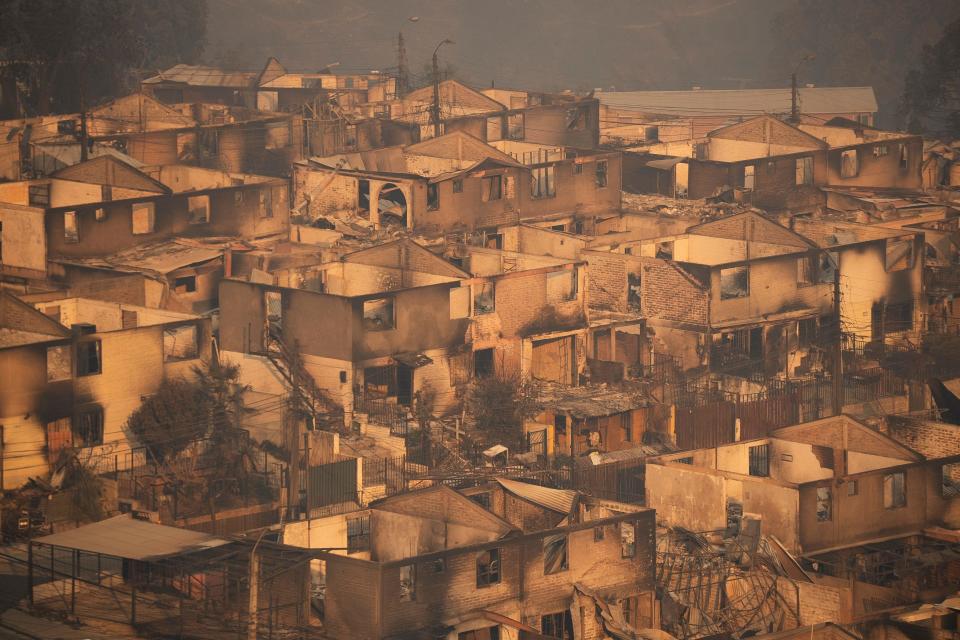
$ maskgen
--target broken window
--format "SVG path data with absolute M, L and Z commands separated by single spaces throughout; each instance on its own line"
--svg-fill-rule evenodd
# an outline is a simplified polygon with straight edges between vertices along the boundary
M 828 522 L 832 520 L 832 493 L 830 487 L 816 487 L 816 517 L 818 522 Z
M 941 495 L 945 498 L 952 499 L 960 496 L 960 461 L 955 463 L 945 464 L 941 466 Z
M 470 495 L 468 498 L 485 509 L 489 510 L 491 507 L 491 492 L 483 492 Z
M 453 180 L 452 189 L 453 193 L 462 193 L 463 189 L 463 178 L 458 178 Z
M 347 552 L 350 554 L 370 550 L 370 518 L 368 514 L 360 517 L 350 518 L 347 519 Z
M 795 169 L 796 173 L 795 178 L 795 184 L 799 186 L 804 185 L 811 185 L 813 182 L 813 158 L 811 157 L 796 158 L 796 165 Z
M 913 242 L 912 238 L 892 238 L 886 240 L 886 244 L 885 267 L 888 272 L 908 269 L 913 267 Z
M 566 534 L 546 536 L 543 540 L 543 559 L 544 575 L 550 575 L 563 571 L 568 568 L 568 540 Z
M 599 542 L 603 540 L 605 536 L 604 530 L 604 526 L 595 526 L 594 529 L 594 542 Z
M 474 315 L 481 315 L 494 312 L 495 308 L 495 284 L 491 282 L 484 282 L 474 285 L 473 304 L 473 311 Z
M 177 293 L 189 293 L 196 292 L 196 278 L 195 274 L 190 276 L 186 276 L 176 277 L 174 281 L 174 288 Z
M 587 120 L 588 110 L 584 107 L 567 108 L 566 115 L 566 125 L 568 130 L 584 130 L 587 126 Z
M 458 640 L 500 640 L 500 633 L 499 626 L 487 627 L 458 633 Z
M 440 192 L 438 183 L 428 183 L 427 188 L 427 210 L 437 210 L 440 206 Z
M 636 528 L 634 523 L 630 522 L 620 522 L 621 554 L 621 558 L 634 558 L 636 550 Z
M 814 284 L 816 280 L 815 268 L 817 263 L 815 257 L 809 255 L 797 258 L 797 286 L 806 286 Z
M 502 133 L 502 120 L 501 116 L 487 117 L 486 126 L 486 140 L 489 142 L 501 140 L 503 138 Z
M 573 171 L 574 175 L 582 175 L 583 169 L 583 163 L 579 162 L 575 162 L 573 166 Z
M 884 333 L 887 334 L 913 330 L 914 305 L 912 301 L 902 303 L 885 305 L 883 309 L 883 323 Z
M 204 224 L 209 222 L 210 216 L 210 201 L 208 195 L 201 195 L 197 196 L 188 197 L 189 224 Z
M 399 597 L 400 601 L 416 601 L 416 578 L 415 565 L 402 565 L 399 570 Z
M 273 197 L 272 190 L 269 188 L 259 190 L 258 212 L 260 217 L 267 218 L 273 217 Z
M 132 231 L 133 235 L 150 234 L 155 232 L 155 203 L 151 202 L 146 202 L 142 203 L 136 203 L 132 205 Z
M 889 152 L 887 144 L 876 144 L 873 148 L 873 153 L 875 157 L 879 157 L 886 156 Z
M 608 184 L 608 160 L 598 160 L 596 164 L 595 177 L 595 183 L 598 188 L 605 188 Z
M 282 337 L 282 314 L 283 310 L 282 301 L 282 293 L 278 291 L 264 291 L 264 309 L 267 333 L 269 337 L 279 338 Z
M 83 376 L 96 375 L 102 373 L 101 342 L 98 340 L 92 340 L 78 343 L 76 356 L 77 360 L 77 376 Z
M 198 358 L 197 327 L 193 324 L 165 328 L 163 336 L 164 361 L 173 361 L 180 360 L 193 359 Z
M 859 489 L 857 480 L 850 480 L 847 484 L 847 496 L 855 496 L 859 494 L 858 489 Z
M 77 211 L 68 211 L 63 213 L 64 225 L 64 241 L 67 243 L 79 243 L 79 221 Z
M 365 329 L 376 331 L 393 329 L 395 326 L 395 317 L 394 302 L 393 298 L 378 298 L 380 299 L 367 300 L 363 302 L 363 325 Z
M 555 182 L 555 166 L 547 166 L 545 167 L 538 167 L 531 170 L 531 198 L 539 198 L 552 197 L 556 195 Z
M 908 146 L 905 144 L 899 144 L 899 167 L 901 171 L 907 170 L 909 166 L 909 155 Z
M 708 142 L 694 142 L 693 157 L 699 160 L 707 160 L 709 157 L 709 146 Z
M 674 253 L 674 240 L 658 242 L 657 241 L 655 251 L 655 257 L 659 259 L 672 260 Z
M 798 343 L 800 347 L 808 347 L 813 344 L 817 336 L 818 330 L 817 318 L 808 318 L 799 320 L 797 329 L 798 335 Z
M 739 266 L 720 270 L 720 293 L 721 300 L 740 298 L 749 296 L 749 266 Z
M 513 113 L 507 115 L 507 127 L 508 129 L 507 138 L 511 140 L 523 140 L 525 135 L 524 128 L 524 113 Z
M 572 617 L 570 610 L 565 610 L 560 612 L 543 615 L 540 622 L 541 635 L 551 638 L 556 638 L 564 640 L 572 640 L 574 637 Z
M 745 165 L 743 168 L 743 188 L 746 190 L 750 190 L 754 189 L 755 179 L 755 165 Z
M 840 178 L 850 178 L 858 176 L 859 168 L 858 153 L 856 149 L 842 151 L 841 156 Z
M 501 175 L 486 176 L 483 178 L 482 201 L 492 201 L 502 199 L 502 185 L 503 181 Z
M 69 345 L 49 346 L 46 351 L 46 358 L 47 378 L 48 382 L 52 382 L 70 379 L 72 370 L 71 353 L 71 349 Z
M 818 262 L 819 266 L 818 271 L 818 282 L 822 284 L 833 283 L 836 277 L 839 261 L 839 253 L 835 252 L 827 252 L 819 254 Z
M 495 374 L 494 352 L 493 348 L 475 350 L 473 356 L 474 370 L 474 376 L 479 377 L 489 376 Z
M 477 558 L 477 587 L 486 587 L 501 582 L 501 549 L 495 548 L 481 552 Z
M 636 310 L 640 309 L 641 303 L 641 273 L 627 273 L 627 303 L 629 308 Z
M 749 466 L 749 475 L 761 477 L 769 477 L 769 444 L 763 444 L 749 447 L 748 452 Z
M 623 413 L 620 415 L 623 441 L 627 442 L 633 442 L 632 413 L 628 411 Z
M 73 420 L 73 437 L 75 445 L 79 447 L 86 447 L 102 445 L 103 441 L 104 430 L 103 411 L 101 407 L 90 407 L 78 411 Z
M 883 475 L 883 500 L 884 508 L 889 509 L 901 508 L 906 506 L 905 477 L 904 471 Z

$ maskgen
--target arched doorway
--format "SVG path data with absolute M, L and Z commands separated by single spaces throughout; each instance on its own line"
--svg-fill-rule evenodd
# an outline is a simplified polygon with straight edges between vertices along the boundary
M 396 225 L 406 229 L 407 223 L 407 211 L 408 209 L 407 200 L 402 190 L 398 185 L 391 183 L 385 183 L 380 189 L 377 201 L 380 225 Z

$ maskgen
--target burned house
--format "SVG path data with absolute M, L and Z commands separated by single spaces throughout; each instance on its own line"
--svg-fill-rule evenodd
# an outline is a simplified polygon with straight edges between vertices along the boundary
M 501 478 L 459 492 L 442 485 L 387 498 L 359 512 L 285 525 L 284 543 L 340 551 L 317 551 L 313 579 L 323 584 L 323 626 L 330 635 L 374 639 L 403 635 L 413 638 L 479 639 L 541 637 L 600 638 L 613 634 L 628 638 L 633 631 L 658 627 L 658 613 L 653 592 L 654 512 L 628 504 L 598 500 L 576 493 Z
M 255 238 L 287 233 L 289 214 L 287 181 L 246 174 L 235 174 L 177 165 L 138 169 L 111 157 L 102 157 L 63 169 L 47 179 L 6 183 L 0 186 L 0 220 L 7 250 L 3 262 L 4 274 L 29 282 L 63 275 L 48 263 L 55 258 L 69 260 L 104 257 L 137 247 L 169 240 L 175 236 L 200 238 L 208 236 Z
M 511 141 L 488 144 L 459 130 L 418 144 L 313 159 L 294 165 L 294 208 L 312 219 L 322 216 L 360 219 L 377 227 L 388 223 L 420 232 L 441 233 L 492 228 L 499 225 L 546 218 L 561 224 L 592 218 L 596 213 L 619 209 L 620 193 L 619 155 L 614 153 L 566 153 L 563 148 Z
M 768 114 L 710 131 L 704 137 L 632 148 L 624 155 L 625 183 L 635 189 L 681 198 L 699 199 L 718 195 L 726 191 L 735 191 L 739 198 L 770 209 L 801 209 L 826 203 L 820 187 L 883 187 L 907 189 L 919 189 L 922 140 L 917 136 L 878 130 L 847 120 L 832 120 L 824 124 L 788 124 Z
M 410 240 L 399 240 L 343 255 L 340 259 L 320 264 L 314 275 L 300 289 L 228 277 L 220 287 L 221 347 L 244 362 L 268 355 L 277 341 L 298 349 L 308 372 L 343 408 L 369 407 L 368 399 L 410 407 L 415 393 L 428 387 L 437 394 L 435 410 L 441 412 L 453 402 L 453 389 L 476 375 L 511 372 L 566 384 L 576 384 L 585 364 L 583 340 L 586 330 L 585 273 L 577 262 L 513 254 L 475 247 L 461 269 Z
M 123 429 L 128 417 L 141 403 L 142 396 L 152 394 L 166 377 L 189 376 L 193 368 L 209 355 L 210 320 L 186 314 L 80 298 L 69 298 L 36 303 L 35 308 L 7 293 L 2 293 L 4 343 L 0 355 L 6 381 L 0 394 L 0 421 L 4 445 L 0 465 L 4 489 L 15 489 L 30 478 L 46 476 L 64 449 L 76 450 L 92 470 L 107 471 L 132 464 L 132 449 L 138 445 Z

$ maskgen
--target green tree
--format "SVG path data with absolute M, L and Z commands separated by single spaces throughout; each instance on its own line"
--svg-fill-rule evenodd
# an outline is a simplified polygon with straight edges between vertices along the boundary
M 919 67 L 907 74 L 901 110 L 904 119 L 911 131 L 960 139 L 960 18 L 947 26 L 940 40 L 931 46 L 924 46 Z

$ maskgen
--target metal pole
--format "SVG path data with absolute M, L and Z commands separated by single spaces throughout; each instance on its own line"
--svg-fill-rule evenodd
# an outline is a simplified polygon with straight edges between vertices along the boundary
M 76 578 L 78 570 L 79 560 L 79 550 L 74 548 L 72 555 L 71 587 L 71 613 L 75 614 L 76 596 Z
M 796 71 L 791 74 L 791 119 L 793 122 L 797 122 L 799 117 L 798 106 L 798 99 L 797 74 Z
M 439 91 L 438 48 L 439 50 L 439 44 L 433 53 L 432 60 L 433 92 L 431 112 L 431 119 L 433 123 L 433 134 L 435 138 L 440 136 L 440 116 Z
M 34 591 L 33 587 L 34 583 L 33 549 L 33 543 L 32 540 L 28 542 L 28 574 L 29 596 L 29 602 L 32 609 L 34 602 Z
M 833 368 L 832 407 L 834 416 L 840 415 L 842 411 L 844 390 L 843 379 L 842 354 L 842 337 L 841 310 L 840 306 L 841 300 L 839 253 L 837 262 L 834 266 L 833 294 L 834 300 L 833 317 L 835 326 Z

